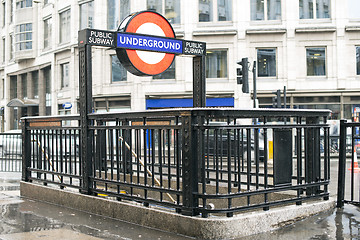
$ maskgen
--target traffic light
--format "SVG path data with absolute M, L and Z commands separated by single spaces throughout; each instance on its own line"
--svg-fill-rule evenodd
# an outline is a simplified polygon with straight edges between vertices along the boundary
M 272 93 L 276 94 L 276 96 L 272 97 L 272 103 L 274 108 L 281 108 L 281 92 L 280 90 L 276 90 L 278 91 Z
M 237 68 L 237 84 L 242 84 L 242 92 L 245 93 L 249 93 L 248 73 L 249 72 L 248 63 L 248 58 L 243 58 L 241 59 L 243 60 L 236 63 L 240 65 L 240 68 Z

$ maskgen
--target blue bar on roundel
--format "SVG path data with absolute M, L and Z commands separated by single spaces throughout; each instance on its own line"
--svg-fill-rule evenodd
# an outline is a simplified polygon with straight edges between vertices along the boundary
M 140 50 L 160 52 L 178 54 L 183 54 L 183 41 L 178 39 L 166 38 L 150 36 L 134 34 L 124 33 L 117 33 L 117 47 L 122 48 Z

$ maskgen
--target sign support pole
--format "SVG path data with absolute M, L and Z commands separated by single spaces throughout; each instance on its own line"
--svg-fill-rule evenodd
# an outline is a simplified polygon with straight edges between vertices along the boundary
M 81 192 L 85 194 L 91 194 L 91 187 L 89 178 L 92 172 L 91 166 L 92 152 L 92 146 L 93 132 L 89 130 L 90 121 L 87 114 L 92 113 L 92 68 L 91 49 L 91 45 L 86 44 L 79 47 L 79 83 L 80 81 L 79 88 L 80 112 L 80 120 L 81 132 L 80 136 L 81 146 L 81 159 L 80 159 L 82 166 L 82 177 Z
M 193 107 L 196 108 L 201 107 L 205 107 L 206 105 L 206 89 L 205 62 L 205 56 L 195 56 L 193 59 Z

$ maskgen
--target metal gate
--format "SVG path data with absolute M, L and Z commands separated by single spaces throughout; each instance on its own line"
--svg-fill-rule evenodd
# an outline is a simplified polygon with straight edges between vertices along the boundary
M 358 163 L 358 156 L 360 153 L 360 122 L 347 122 L 347 120 L 340 120 L 340 138 L 339 157 L 338 180 L 337 206 L 342 207 L 345 203 L 349 203 L 353 204 L 360 205 L 360 169 Z
M 22 139 L 21 130 L 11 130 L 11 131 L 4 133 L 0 133 L 0 172 L 21 172 L 22 166 Z

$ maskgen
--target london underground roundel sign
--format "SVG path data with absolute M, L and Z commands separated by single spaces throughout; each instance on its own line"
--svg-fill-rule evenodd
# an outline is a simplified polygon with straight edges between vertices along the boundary
M 117 36 L 117 46 L 116 50 L 118 58 L 125 68 L 132 73 L 139 76 L 150 76 L 159 74 L 168 69 L 174 60 L 176 54 L 181 54 L 183 50 L 182 41 L 175 39 L 175 33 L 170 23 L 161 15 L 155 12 L 149 11 L 143 11 L 131 15 L 124 19 L 120 25 Z M 121 32 L 125 33 L 127 34 L 121 34 Z M 138 49 L 144 49 L 145 51 Z

